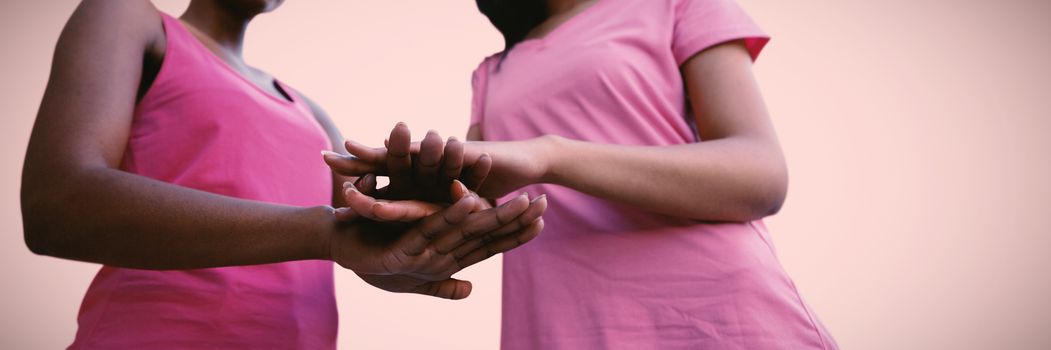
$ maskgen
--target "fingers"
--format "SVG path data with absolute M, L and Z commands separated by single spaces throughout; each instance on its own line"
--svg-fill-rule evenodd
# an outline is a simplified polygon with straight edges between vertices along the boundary
M 542 195 L 533 199 L 530 203 L 529 207 L 518 217 L 510 223 L 505 225 L 498 229 L 489 233 L 485 236 L 493 238 L 491 240 L 519 231 L 541 217 L 546 210 L 548 205 L 546 195 Z M 486 240 L 484 236 L 482 240 Z
M 464 158 L 464 144 L 454 137 L 450 137 L 445 146 L 444 153 L 441 166 L 440 183 L 446 183 L 459 178 L 462 171 Z
M 357 178 L 353 184 L 349 183 L 344 183 L 344 201 L 347 202 L 348 198 L 348 194 L 345 189 L 349 186 L 352 186 L 366 196 L 373 196 L 376 191 L 376 180 L 375 175 L 370 174 Z M 363 216 L 350 207 L 344 207 L 334 209 L 334 214 L 338 221 L 349 222 Z
M 468 169 L 468 173 L 463 176 L 463 181 L 471 191 L 476 191 L 479 189 L 491 170 L 492 164 L 492 158 L 487 154 L 482 154 L 475 163 L 475 164 Z
M 375 216 L 373 213 L 373 207 L 378 201 L 372 197 L 362 193 L 352 185 L 344 184 L 343 195 L 348 208 L 359 215 L 366 218 L 375 220 Z
M 420 150 L 418 154 L 418 161 L 416 165 L 417 172 L 415 177 L 415 181 L 418 186 L 428 187 L 432 187 L 438 182 L 437 175 L 442 161 L 444 141 L 434 130 L 428 132 L 421 144 Z
M 377 188 L 378 184 L 377 180 L 376 175 L 372 174 L 368 174 L 361 177 L 355 182 L 355 188 L 362 193 L 369 196 L 375 196 L 377 192 Z
M 387 169 L 381 169 L 378 164 L 371 163 L 355 157 L 344 155 L 326 150 L 322 152 L 324 162 L 335 172 L 345 176 L 360 176 L 369 173 L 381 173 Z
M 396 191 L 400 191 L 410 188 L 411 184 L 411 173 L 412 165 L 411 156 L 409 151 L 411 140 L 411 133 L 408 127 L 403 123 L 398 123 L 392 131 L 388 140 L 387 155 L 387 165 L 388 175 L 390 179 L 390 187 Z
M 375 221 L 388 222 L 415 222 L 433 214 L 441 210 L 441 206 L 427 202 L 411 200 L 401 201 L 380 201 L 359 191 L 355 186 L 345 186 L 344 191 L 345 200 L 349 209 L 358 215 Z
M 445 246 L 436 248 L 439 253 L 445 253 L 451 250 L 457 259 L 461 259 L 478 248 L 489 243 L 500 240 L 509 235 L 516 235 L 533 224 L 536 220 L 541 218 L 547 207 L 546 195 L 542 195 L 533 199 L 528 209 L 510 223 L 503 226 L 493 231 L 476 238 L 468 241 L 457 247 L 453 247 Z
M 352 140 L 346 140 L 344 144 L 345 148 L 350 154 L 364 162 L 380 165 L 385 163 L 386 161 L 387 152 L 386 147 L 380 148 L 375 148 L 369 147 Z
M 472 239 L 496 230 L 509 223 L 526 211 L 529 207 L 530 203 L 526 194 L 523 194 L 498 207 L 474 213 L 467 217 L 463 224 L 438 238 L 434 243 L 434 247 L 439 253 L 448 252 Z
M 469 191 L 463 183 L 458 180 L 453 180 L 450 189 L 450 195 L 453 201 L 458 201 L 467 196 L 472 195 L 472 192 Z
M 429 282 L 421 285 L 412 290 L 412 293 L 427 295 L 447 299 L 457 300 L 465 298 L 469 296 L 472 290 L 472 284 L 468 281 L 464 281 L 450 278 L 442 281 Z
M 530 225 L 515 235 L 511 235 L 500 239 L 474 250 L 462 258 L 458 260 L 458 266 L 465 268 L 496 255 L 516 248 L 528 242 L 537 237 L 544 227 L 544 222 L 542 218 L 538 218 Z
M 410 256 L 416 256 L 422 253 L 431 242 L 440 235 L 457 227 L 465 220 L 475 207 L 478 197 L 472 196 L 467 196 L 462 198 L 451 206 L 424 218 L 406 232 L 404 236 L 398 243 L 403 254 Z
M 406 201 L 377 202 L 372 208 L 375 220 L 389 222 L 415 222 L 440 211 L 443 209 L 440 205 L 422 201 L 412 200 L 404 200 Z
M 464 226 L 465 234 L 474 237 L 493 231 L 511 222 L 525 212 L 530 207 L 530 202 L 528 194 L 524 193 L 495 208 L 479 212 L 469 217 Z

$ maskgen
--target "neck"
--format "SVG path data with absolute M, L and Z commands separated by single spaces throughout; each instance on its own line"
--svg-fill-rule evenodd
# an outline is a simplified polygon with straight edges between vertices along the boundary
M 255 15 L 234 12 L 220 4 L 221 0 L 212 1 L 206 0 L 194 0 L 180 19 L 189 24 L 211 39 L 226 53 L 240 61 L 243 61 L 243 51 L 244 37 L 248 25 Z
M 575 7 L 579 4 L 588 1 L 586 0 L 547 0 L 548 17 L 551 17 L 571 11 Z

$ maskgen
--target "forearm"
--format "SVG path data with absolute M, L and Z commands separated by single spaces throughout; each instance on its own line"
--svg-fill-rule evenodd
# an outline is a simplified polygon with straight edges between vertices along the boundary
M 189 269 L 260 264 L 309 259 L 328 259 L 325 225 L 331 225 L 329 209 L 323 207 L 305 208 L 270 204 L 232 198 L 181 187 L 113 169 L 101 168 L 72 172 L 60 180 L 45 181 L 29 172 L 24 177 L 22 199 L 26 242 L 35 253 L 64 258 L 130 268 L 151 269 Z
M 758 219 L 775 213 L 783 202 L 787 185 L 787 177 L 783 159 L 777 146 L 743 138 L 728 138 L 685 145 L 657 147 L 610 145 L 570 140 L 554 137 L 545 141 L 553 144 L 557 152 L 546 152 L 548 164 L 543 181 L 564 186 L 598 197 L 624 203 L 658 213 L 707 221 L 745 221 Z

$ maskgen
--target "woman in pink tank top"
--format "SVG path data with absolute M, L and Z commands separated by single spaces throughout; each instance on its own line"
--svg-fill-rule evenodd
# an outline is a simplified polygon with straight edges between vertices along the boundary
M 546 233 L 527 246 L 504 255 L 502 348 L 507 349 L 837 349 L 837 345 L 801 297 L 778 260 L 762 218 L 777 213 L 787 193 L 786 165 L 750 66 L 769 39 L 733 0 L 477 0 L 479 8 L 505 37 L 505 50 L 484 60 L 474 74 L 474 103 L 469 139 L 483 141 L 467 143 L 466 165 L 484 153 L 491 156 L 492 172 L 478 193 L 494 199 L 516 190 L 550 194 Z M 379 160 L 384 150 L 351 145 L 350 152 L 360 157 L 328 162 L 338 171 L 347 175 L 388 171 Z
M 446 190 L 429 195 L 433 204 L 416 201 L 375 202 L 345 184 L 354 178 L 333 175 L 318 152 L 344 148 L 342 138 L 327 116 L 305 97 L 263 72 L 246 65 L 240 53 L 244 30 L 254 16 L 277 8 L 281 0 L 194 0 L 180 20 L 159 12 L 147 1 L 86 0 L 77 8 L 58 41 L 51 77 L 29 143 L 22 184 L 22 204 L 26 243 L 34 253 L 104 264 L 83 298 L 73 349 L 136 349 L 151 348 L 334 349 L 337 325 L 331 260 L 357 273 L 365 281 L 384 290 L 458 299 L 470 294 L 471 284 L 451 278 L 458 270 L 532 239 L 541 230 L 545 199 L 521 197 L 494 209 L 453 179 L 463 177 L 469 186 L 479 183 L 489 169 L 476 166 L 461 175 L 463 144 L 455 140 L 431 142 L 416 164 L 408 155 L 410 134 L 404 126 L 391 133 L 391 186 L 383 191 L 391 198 L 418 197 L 407 184 L 425 182 Z M 375 210 L 361 218 L 347 205 L 368 205 Z M 367 177 L 357 182 L 368 188 L 375 178 Z

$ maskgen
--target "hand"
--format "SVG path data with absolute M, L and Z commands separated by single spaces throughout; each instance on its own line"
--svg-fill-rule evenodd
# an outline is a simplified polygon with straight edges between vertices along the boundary
M 410 220 L 415 216 L 424 215 L 423 219 L 407 230 L 391 226 L 390 223 L 366 222 L 340 223 L 352 226 L 334 235 L 330 244 L 333 260 L 354 271 L 366 282 L 388 291 L 417 293 L 452 299 L 461 299 L 468 296 L 471 290 L 471 283 L 450 278 L 458 271 L 497 254 L 517 247 L 536 237 L 543 228 L 542 214 L 546 207 L 546 200 L 542 195 L 531 201 L 524 195 L 496 208 L 489 208 L 485 202 L 470 193 L 458 182 L 454 182 L 453 197 L 460 197 L 451 207 L 436 211 L 412 205 L 403 206 L 398 202 L 388 202 L 386 206 L 407 208 L 408 212 L 397 220 Z M 350 203 L 358 207 L 372 208 L 378 201 L 362 193 L 356 188 L 350 187 L 345 191 Z
M 506 142 L 468 142 L 456 147 L 462 147 L 462 168 L 466 170 L 463 180 L 468 187 L 486 198 L 498 198 L 527 185 L 538 183 L 550 182 L 552 157 L 558 153 L 558 143 L 561 139 L 555 136 L 545 136 L 529 140 Z M 389 148 L 370 148 L 351 141 L 346 142 L 346 147 L 352 156 L 334 154 L 325 157 L 325 161 L 335 172 L 348 176 L 360 176 L 371 173 L 382 175 L 391 174 L 390 158 L 395 154 L 418 154 L 422 160 L 425 154 L 436 152 L 439 148 L 429 145 L 427 140 L 404 147 L 404 138 L 395 142 L 393 137 Z M 483 176 L 475 176 L 482 171 L 489 174 Z M 394 131 L 403 126 L 399 124 Z M 448 158 L 457 159 L 459 155 Z
M 446 190 L 454 179 L 460 179 L 473 189 L 484 180 L 489 171 L 489 162 L 487 157 L 476 157 L 468 169 L 463 166 L 464 152 L 463 143 L 452 137 L 445 144 L 437 133 L 432 131 L 427 134 L 423 141 L 412 145 L 410 132 L 406 124 L 400 123 L 395 126 L 386 142 L 386 147 L 368 155 L 382 155 L 368 160 L 381 164 L 385 174 L 390 180 L 390 185 L 375 193 L 375 197 L 385 199 L 412 199 L 449 204 L 450 199 Z M 347 162 L 355 159 L 332 152 L 325 152 L 324 161 L 333 167 L 348 166 Z M 353 141 L 347 141 L 345 148 L 350 149 L 367 149 L 366 147 Z M 368 172 L 350 172 L 361 181 Z
M 553 136 L 543 136 L 543 137 L 520 141 L 496 142 L 488 142 L 478 141 L 464 143 L 463 167 L 470 168 L 483 161 L 489 163 L 490 172 L 482 184 L 474 189 L 478 194 L 486 198 L 499 198 L 528 185 L 551 182 L 552 174 L 551 158 L 561 151 L 556 144 L 559 140 Z

